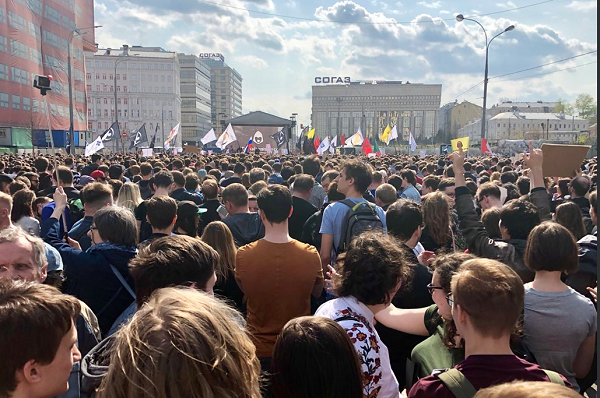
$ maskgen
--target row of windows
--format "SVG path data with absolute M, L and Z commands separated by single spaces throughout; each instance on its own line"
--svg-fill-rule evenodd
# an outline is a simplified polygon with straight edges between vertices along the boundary
M 549 128 L 552 129 L 564 129 L 569 128 L 573 129 L 574 124 L 560 124 L 556 123 L 558 124 L 549 124 Z M 538 123 L 538 124 L 532 123 L 534 124 L 525 124 L 518 126 L 521 128 L 543 128 L 542 123 Z M 502 127 L 507 129 L 507 123 L 498 123 L 496 127 L 500 128 Z M 579 129 L 586 126 L 579 125 L 581 124 L 576 124 L 576 128 Z M 512 128 L 515 129 L 517 128 L 517 124 L 512 124 Z M 510 123 L 508 126 L 510 129 Z
M 340 100 L 344 101 L 349 100 L 362 101 L 366 100 L 379 101 L 383 100 L 386 101 L 400 100 L 404 101 L 413 100 L 439 100 L 442 98 L 440 96 L 430 95 L 406 95 L 404 96 L 347 96 L 341 97 L 337 96 L 333 97 L 329 96 L 316 96 L 313 98 L 317 101 L 325 102 L 327 101 L 336 102 Z
M 41 112 L 45 114 L 45 110 L 44 105 L 40 106 L 40 101 L 36 99 L 31 99 L 28 97 L 22 97 L 18 95 L 9 95 L 9 94 L 0 92 L 0 108 L 11 108 L 17 110 L 31 111 L 37 113 Z M 60 110 L 64 113 L 66 109 L 63 107 L 59 107 L 64 109 Z
M 147 63 L 129 62 L 125 61 L 121 62 L 117 65 L 117 69 L 149 70 L 165 70 L 170 71 L 173 69 L 173 65 L 170 63 Z M 93 64 L 97 68 L 110 68 L 114 69 L 115 65 L 114 62 L 98 61 L 100 60 L 95 61 L 87 60 L 86 65 L 87 69 L 92 68 Z
M 129 118 L 127 117 L 136 118 L 142 117 L 161 118 L 161 111 L 135 110 L 131 110 L 131 112 L 127 109 L 118 109 L 118 113 L 119 117 Z M 114 109 L 110 110 L 107 109 L 95 111 L 92 109 L 88 109 L 88 116 L 92 118 L 95 117 L 114 117 L 115 113 Z M 165 119 L 173 119 L 173 111 L 163 111 Z

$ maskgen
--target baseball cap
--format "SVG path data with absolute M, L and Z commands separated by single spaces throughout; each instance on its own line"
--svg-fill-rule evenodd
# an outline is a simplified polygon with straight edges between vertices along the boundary
M 4 173 L 0 174 L 0 182 L 3 183 L 9 183 L 9 184 L 13 182 L 14 180 L 12 177 L 7 174 L 2 174 Z
M 96 170 L 92 172 L 90 176 L 95 180 L 100 179 L 105 180 L 106 178 L 106 176 L 104 172 L 100 170 Z
M 79 185 L 84 186 L 95 181 L 91 176 L 84 175 L 80 177 L 79 181 Z
M 284 183 L 283 177 L 281 175 L 277 174 L 272 174 L 269 178 L 268 183 L 271 184 L 278 184 L 280 185 Z

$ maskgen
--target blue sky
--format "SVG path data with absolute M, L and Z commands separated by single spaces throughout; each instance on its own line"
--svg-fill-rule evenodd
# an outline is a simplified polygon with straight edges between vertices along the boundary
M 443 83 L 442 102 L 467 100 L 482 105 L 483 84 L 464 94 L 467 90 L 482 81 L 485 55 L 483 33 L 476 24 L 469 22 L 458 23 L 453 19 L 457 13 L 475 17 L 486 27 L 490 36 L 513 24 L 517 28 L 494 41 L 490 53 L 490 77 L 499 76 L 597 50 L 597 0 L 499 0 L 495 1 L 445 0 L 196 0 L 95 0 L 96 23 L 105 26 L 97 31 L 96 41 L 101 48 L 117 47 L 123 44 L 153 46 L 190 54 L 205 52 L 223 52 L 228 64 L 238 70 L 244 78 L 243 113 L 260 110 L 286 117 L 298 112 L 300 122 L 308 123 L 311 110 L 311 87 L 316 76 L 349 76 L 356 80 L 401 80 L 416 83 Z M 565 99 L 572 100 L 583 91 L 596 97 L 597 85 L 596 53 L 490 81 L 489 103 L 493 104 L 503 99 L 528 101 Z M 517 10 L 513 9 L 541 2 L 545 3 Z

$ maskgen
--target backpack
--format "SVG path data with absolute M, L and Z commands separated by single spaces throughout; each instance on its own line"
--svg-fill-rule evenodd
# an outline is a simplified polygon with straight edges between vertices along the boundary
M 67 209 L 71 226 L 77 222 L 84 218 L 84 207 L 81 199 L 69 199 L 67 202 Z
M 345 252 L 348 248 L 352 239 L 366 231 L 375 230 L 383 230 L 383 222 L 376 211 L 376 207 L 374 204 L 367 202 L 354 203 L 351 199 L 347 199 L 340 202 L 349 207 L 350 209 L 347 213 L 342 223 L 342 232 L 339 245 L 335 252 L 338 254 Z
M 476 395 L 477 391 L 462 372 L 455 368 L 454 368 L 438 375 L 438 377 L 456 398 L 472 398 Z M 566 385 L 559 374 L 555 372 L 547 370 L 543 370 L 552 383 L 564 386 Z

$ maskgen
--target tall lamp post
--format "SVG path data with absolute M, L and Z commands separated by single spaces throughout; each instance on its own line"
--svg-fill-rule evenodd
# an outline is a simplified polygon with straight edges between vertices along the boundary
M 74 151 L 74 112 L 73 99 L 72 76 L 72 57 L 71 52 L 72 42 L 75 37 L 84 35 L 81 32 L 85 30 L 92 30 L 97 28 L 101 28 L 103 26 L 97 25 L 92 27 L 82 28 L 77 28 L 71 31 L 69 36 L 68 47 L 68 57 L 67 61 L 68 65 L 67 73 L 68 77 L 69 105 L 69 143 L 71 151 Z
M 456 15 L 456 19 L 458 22 L 469 21 L 474 22 L 480 26 L 485 34 L 486 46 L 485 74 L 484 81 L 483 111 L 482 123 L 481 138 L 486 138 L 486 130 L 487 122 L 486 118 L 487 104 L 487 98 L 489 77 L 489 49 L 491 44 L 493 40 L 505 33 L 511 31 L 515 29 L 514 24 L 506 28 L 506 29 L 495 36 L 490 40 L 488 40 L 488 36 L 486 30 L 482 24 L 476 20 L 470 18 L 466 18 L 463 14 Z

